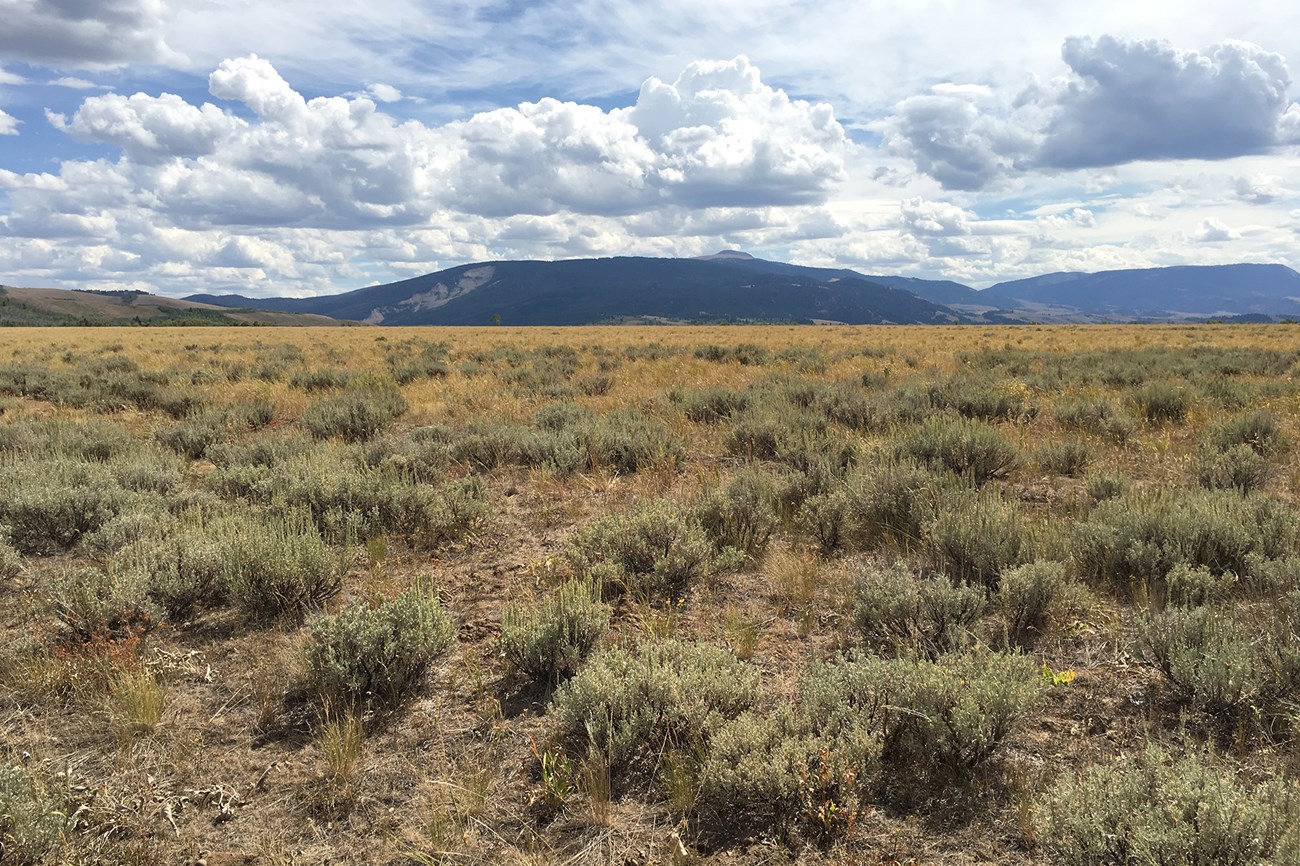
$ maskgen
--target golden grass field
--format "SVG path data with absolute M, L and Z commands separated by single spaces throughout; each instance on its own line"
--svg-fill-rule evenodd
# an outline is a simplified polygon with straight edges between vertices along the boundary
M 426 487 L 475 479 L 484 509 L 459 533 L 427 544 L 403 536 L 403 526 L 326 537 L 346 565 L 339 593 L 300 615 L 260 621 L 235 603 L 218 604 L 125 634 L 69 635 L 67 577 L 88 566 L 110 576 L 130 570 L 120 544 L 32 544 L 0 586 L 0 765 L 20 767 L 32 786 L 11 797 L 77 812 L 48 822 L 50 839 L 23 847 L 0 817 L 0 862 L 489 864 L 1083 863 L 1049 838 L 1048 799 L 1062 781 L 1158 746 L 1168 755 L 1195 755 L 1246 791 L 1291 781 L 1299 767 L 1292 726 L 1300 694 L 1264 686 L 1223 706 L 1204 702 L 1162 671 L 1139 634 L 1165 608 L 1166 576 L 1092 575 L 1075 531 L 1105 509 L 1092 493 L 1092 478 L 1120 477 L 1137 503 L 1203 495 L 1208 437 L 1229 420 L 1257 412 L 1275 423 L 1278 443 L 1251 489 L 1295 529 L 1300 470 L 1300 328 L 1285 325 L 1175 326 L 393 328 L 37 328 L 0 330 L 0 366 L 81 376 L 102 358 L 130 358 L 138 375 L 201 403 L 174 414 L 127 404 L 64 405 L 11 392 L 0 404 L 0 498 L 16 496 L 24 468 L 65 461 L 39 440 L 52 422 L 105 420 L 129 433 L 135 461 L 178 471 L 179 482 L 138 499 L 164 535 L 244 513 L 275 516 L 286 502 L 246 498 L 218 485 L 233 449 L 303 429 L 313 403 L 391 380 L 392 357 L 445 343 L 445 372 L 399 386 L 408 408 L 375 441 L 396 455 L 432 428 L 451 454 Z M 736 420 L 700 424 L 683 411 L 690 394 L 715 389 L 759 396 L 825 384 L 824 399 L 860 400 L 884 419 L 856 424 L 818 417 L 810 449 L 841 445 L 852 454 L 825 492 L 864 490 L 927 421 L 888 414 L 910 394 L 982 386 L 1023 409 L 983 421 L 1019 455 L 980 487 L 938 502 L 921 538 L 883 535 L 837 547 L 822 542 L 807 501 L 782 513 L 764 549 L 702 572 L 675 598 L 616 594 L 598 653 L 674 639 L 725 647 L 759 683 L 758 715 L 798 706 L 808 666 L 851 650 L 910 658 L 916 646 L 880 650 L 857 626 L 864 584 L 896 559 L 920 581 L 946 574 L 963 583 L 935 528 L 979 496 L 1013 513 L 1028 559 L 1058 561 L 1068 583 L 1025 645 L 1010 648 L 996 586 L 966 640 L 978 651 L 1023 658 L 1033 674 L 1034 701 L 980 767 L 909 789 L 910 769 L 884 756 L 878 775 L 817 787 L 806 779 L 784 824 L 730 834 L 702 795 L 710 742 L 663 742 L 654 771 L 624 778 L 555 732 L 552 683 L 529 683 L 507 664 L 499 637 L 506 607 L 535 605 L 584 569 L 572 546 L 585 525 L 665 497 L 686 515 L 749 468 L 792 485 L 814 471 L 792 459 L 743 451 L 734 445 Z M 324 703 L 309 689 L 307 654 L 317 618 L 415 589 L 435 596 L 455 621 L 455 640 L 396 714 L 375 720 Z M 681 445 L 679 454 L 623 472 L 598 458 L 571 471 L 534 461 L 486 465 L 456 450 L 461 439 L 490 426 L 533 429 L 536 413 L 564 400 L 601 417 L 632 410 Z M 1216 608 L 1240 623 L 1262 623 L 1289 598 L 1287 586 L 1233 573 L 1213 562 Z M 172 454 L 168 432 L 259 401 L 275 408 L 264 428 L 214 420 L 218 446 L 198 456 Z M 1082 398 L 1105 401 L 1132 426 L 1119 438 L 1067 427 L 1063 407 Z M 1047 377 L 1048 359 L 1123 358 L 1128 382 Z M 1142 387 L 1167 383 L 1186 403 L 1180 420 L 1143 418 Z M 1086 453 L 1086 466 L 1067 475 L 1052 466 L 1044 448 L 1069 440 Z M 321 438 L 318 460 L 352 466 L 368 445 Z M 360 376 L 350 385 L 308 391 L 293 375 L 322 369 Z M 1299 804 L 1270 861 L 1300 853 Z M 820 410 L 765 395 L 768 422 Z M 696 352 L 707 347 L 758 347 L 758 364 Z M 1274 549 L 1266 573 L 1300 581 L 1300 568 Z M 552 383 L 511 371 L 547 373 L 560 355 L 576 360 Z M 957 424 L 954 400 L 924 411 Z M 826 818 L 824 797 L 852 818 Z M 986 359 L 1020 358 L 1013 372 Z

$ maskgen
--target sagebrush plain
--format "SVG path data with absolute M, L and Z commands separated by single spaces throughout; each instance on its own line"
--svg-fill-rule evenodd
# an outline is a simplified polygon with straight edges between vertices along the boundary
M 103 328 L 6 330 L 0 337 L 0 855 L 5 863 L 662 863 L 1300 863 L 1300 519 L 1300 327 L 1238 326 L 507 328 L 455 329 Z

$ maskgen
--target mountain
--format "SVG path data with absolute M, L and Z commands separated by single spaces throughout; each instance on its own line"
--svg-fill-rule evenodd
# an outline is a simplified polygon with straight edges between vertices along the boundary
M 364 288 L 332 296 L 298 299 L 197 295 L 188 300 L 223 306 L 252 306 L 285 312 L 312 313 L 385 325 L 484 325 L 497 321 L 510 325 L 568 325 L 627 322 L 733 322 L 948 323 L 966 320 L 962 315 L 907 291 L 876 284 L 857 272 L 810 268 L 763 261 L 732 252 L 698 259 L 624 257 L 559 261 L 505 261 L 466 265 L 394 283 Z
M 393 283 L 328 296 L 300 299 L 197 295 L 188 299 L 218 307 L 242 307 L 393 325 L 474 325 L 478 324 L 553 325 L 646 322 L 691 322 L 994 323 L 1053 322 L 1191 321 L 1212 318 L 1263 321 L 1300 314 L 1300 274 L 1282 265 L 1191 266 L 1084 273 L 1058 273 L 1001 283 L 982 291 L 951 281 L 864 274 L 849 269 L 808 267 L 754 258 L 742 252 L 729 250 L 693 259 L 621 257 L 550 262 L 506 261 L 466 265 Z
M 1143 318 L 1174 319 L 1251 316 L 1291 316 L 1300 314 L 1300 274 L 1286 266 L 1270 264 L 1238 264 L 1219 266 L 1188 266 L 1081 273 L 1056 273 L 997 284 L 986 291 L 1027 303 L 1074 309 L 1088 315 L 1117 319 Z
M 213 305 L 157 296 L 137 291 L 104 292 L 0 286 L 0 326 L 125 325 L 336 325 L 349 324 L 318 315 L 272 312 L 262 309 L 235 308 L 230 305 Z

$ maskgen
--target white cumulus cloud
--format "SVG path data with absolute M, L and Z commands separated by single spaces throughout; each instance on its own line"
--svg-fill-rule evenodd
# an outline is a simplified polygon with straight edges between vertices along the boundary
M 1219 219 L 1211 217 L 1203 219 L 1199 227 L 1193 236 L 1196 241 L 1206 243 L 1222 242 L 1240 238 L 1240 233 L 1230 227 Z
M 1277 143 L 1278 123 L 1290 105 L 1287 93 L 1291 82 L 1284 57 L 1245 42 L 1223 42 L 1203 53 L 1179 49 L 1162 40 L 1129 41 L 1106 36 L 1096 40 L 1077 37 L 1066 40 L 1061 56 L 1076 76 L 1056 98 L 1059 113 L 1049 124 L 1039 159 L 1044 166 L 1067 168 L 1113 165 L 1138 160 L 1186 158 L 1217 159 L 1258 152 Z

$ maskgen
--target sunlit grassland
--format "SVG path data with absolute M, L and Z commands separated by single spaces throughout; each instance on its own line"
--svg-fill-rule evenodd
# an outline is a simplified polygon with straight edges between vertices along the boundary
M 970 862 L 970 852 L 1004 863 L 1283 862 L 1300 850 L 1300 713 L 1300 326 L 1222 326 L 379 328 L 56 328 L 0 330 L 0 754 L 0 842 L 35 863 L 307 862 L 440 863 L 742 863 Z M 1195 825 L 1143 801 L 1153 778 L 1177 805 L 1209 800 L 1223 807 Z M 1116 860 L 1095 828 L 1121 821 L 1147 847 Z

